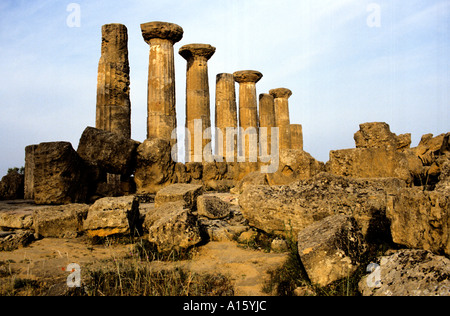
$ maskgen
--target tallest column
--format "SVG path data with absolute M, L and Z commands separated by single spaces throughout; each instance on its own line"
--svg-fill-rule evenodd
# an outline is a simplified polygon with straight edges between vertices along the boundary
M 147 138 L 156 137 L 169 140 L 173 146 L 177 141 L 171 139 L 172 132 L 177 126 L 176 112 L 175 89 L 174 45 L 182 39 L 184 31 L 181 27 L 175 24 L 163 22 L 151 22 L 140 25 L 144 39 L 150 46 L 149 76 L 148 79 L 148 113 Z

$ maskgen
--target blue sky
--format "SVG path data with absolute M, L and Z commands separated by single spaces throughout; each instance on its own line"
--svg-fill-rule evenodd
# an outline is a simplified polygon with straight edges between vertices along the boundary
M 123 23 L 128 27 L 131 76 L 132 138 L 142 142 L 146 135 L 146 98 L 149 47 L 142 39 L 139 24 L 152 21 L 165 21 L 179 24 L 186 31 L 183 40 L 175 46 L 176 52 L 183 45 L 191 43 L 206 43 L 217 47 L 217 52 L 209 62 L 212 118 L 214 114 L 215 77 L 218 73 L 249 69 L 259 70 L 265 76 L 257 85 L 258 94 L 284 86 L 294 92 L 290 100 L 291 122 L 303 125 L 305 150 L 326 163 L 330 150 L 354 147 L 353 135 L 359 128 L 359 123 L 380 121 L 387 122 L 395 134 L 412 133 L 413 146 L 417 145 L 422 135 L 428 133 L 438 134 L 450 131 L 450 0 L 409 1 L 361 0 L 234 0 L 75 1 L 81 8 L 81 26 L 72 28 L 67 25 L 67 6 L 73 1 L 49 0 L 1 0 L 0 8 L 0 176 L 10 167 L 24 165 L 24 146 L 50 141 L 70 141 L 76 149 L 85 126 L 95 126 L 96 82 L 101 40 L 101 25 L 109 23 Z M 186 60 L 176 54 L 177 108 L 179 126 L 184 124 Z M 369 27 L 367 21 L 373 12 L 367 9 L 371 3 L 380 8 L 380 27 Z

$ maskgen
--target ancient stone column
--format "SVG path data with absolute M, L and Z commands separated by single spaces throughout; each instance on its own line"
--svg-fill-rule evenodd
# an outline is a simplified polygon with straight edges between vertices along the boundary
M 131 116 L 129 63 L 128 56 L 128 38 L 126 26 L 121 24 L 108 24 L 102 26 L 102 41 L 101 56 L 98 68 L 97 103 L 96 112 L 96 128 L 116 133 L 131 139 Z
M 258 105 L 256 90 L 256 83 L 260 81 L 263 76 L 260 72 L 252 70 L 248 70 L 244 71 L 239 71 L 234 73 L 235 81 L 239 83 L 239 126 L 248 133 L 239 134 L 240 142 L 240 146 L 241 153 L 244 151 L 247 162 L 249 157 L 257 157 L 258 148 L 257 141 L 255 146 L 250 146 L 250 141 L 255 136 L 247 137 L 245 136 L 249 134 L 250 128 L 254 128 L 256 132 L 256 141 L 258 136 L 258 120 L 257 103 Z
M 35 152 L 38 146 L 39 145 L 30 145 L 25 148 L 25 161 L 24 184 L 24 199 L 27 200 L 33 200 L 34 198 L 34 181 L 35 159 Z
M 260 136 L 260 140 L 261 154 L 263 155 L 265 154 L 270 155 L 271 151 L 272 136 L 271 129 L 276 126 L 275 118 L 274 103 L 274 99 L 272 95 L 268 94 L 260 94 L 259 101 L 259 116 Z M 266 128 L 266 134 L 260 132 L 262 128 Z
M 203 137 L 206 129 L 211 130 L 210 97 L 209 87 L 208 66 L 208 60 L 214 55 L 216 48 L 207 44 L 192 44 L 181 47 L 179 53 L 187 62 L 186 97 L 186 128 L 190 131 L 190 135 L 186 135 L 186 159 L 190 162 L 200 162 L 204 161 L 203 151 L 206 145 L 212 141 L 210 132 Z M 197 132 L 201 130 L 195 130 L 195 120 L 202 120 L 201 134 Z M 209 148 L 207 155 L 212 155 L 212 148 Z
M 220 130 L 222 138 L 220 140 L 216 132 L 216 146 L 215 150 L 217 155 L 221 154 L 221 155 L 229 160 L 234 159 L 228 162 L 234 162 L 237 155 L 237 126 L 238 128 L 235 82 L 233 74 L 225 73 L 217 74 L 216 81 L 216 96 L 215 121 L 216 131 Z M 236 133 L 231 133 L 233 128 L 236 132 Z M 223 148 L 221 153 L 219 147 Z M 230 134 L 227 136 L 227 129 Z M 232 146 L 232 150 L 228 151 Z
M 291 148 L 294 149 L 298 149 L 303 150 L 303 136 L 302 125 L 298 124 L 292 124 L 290 125 L 291 133 Z
M 171 139 L 172 133 L 177 126 L 176 111 L 175 88 L 174 45 L 182 39 L 184 32 L 182 28 L 175 24 L 163 22 L 149 22 L 141 25 L 142 34 L 144 39 L 150 46 L 148 88 L 148 112 L 147 137 L 158 137 L 170 141 L 173 146 L 177 141 Z
M 276 121 L 276 125 L 279 129 L 279 142 L 280 150 L 287 149 L 291 149 L 291 132 L 290 123 L 289 108 L 289 104 L 288 100 L 292 94 L 291 90 L 284 88 L 280 88 L 278 89 L 274 89 L 269 92 L 274 98 L 275 117 Z

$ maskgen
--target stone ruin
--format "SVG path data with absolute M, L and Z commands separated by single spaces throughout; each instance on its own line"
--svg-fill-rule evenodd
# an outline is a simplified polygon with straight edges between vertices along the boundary
M 0 230 L 31 231 L 39 237 L 72 238 L 84 234 L 101 237 L 145 231 L 149 240 L 157 245 L 160 251 L 191 247 L 205 240 L 239 240 L 254 230 L 284 236 L 288 230 L 298 239 L 300 256 L 311 280 L 316 284 L 326 285 L 345 276 L 359 266 L 357 258 L 369 245 L 387 242 L 440 255 L 450 255 L 450 132 L 435 137 L 431 134 L 424 135 L 418 146 L 411 149 L 411 134 L 395 135 L 387 123 L 364 123 L 355 135 L 356 148 L 331 151 L 329 162 L 322 163 L 303 150 L 302 125 L 291 124 L 288 99 L 293 93 L 287 88 L 278 88 L 257 96 L 256 85 L 264 75 L 257 71 L 249 70 L 217 74 L 215 109 L 216 142 L 212 144 L 208 63 L 217 49 L 207 44 L 191 44 L 182 46 L 178 52 L 187 62 L 185 163 L 175 161 L 177 150 L 175 88 L 174 47 L 183 37 L 183 30 L 179 25 L 163 22 L 149 22 L 141 25 L 143 38 L 150 46 L 148 88 L 147 139 L 142 143 L 131 139 L 131 110 L 127 28 L 119 23 L 102 26 L 102 47 L 98 70 L 96 127 L 85 128 L 76 151 L 69 142 L 44 143 L 25 147 L 25 176 L 7 175 L 0 183 L 0 197 L 7 199 L 26 198 L 40 207 L 32 212 L 14 209 L 0 211 Z M 278 164 L 274 172 L 260 172 L 270 161 L 266 157 L 276 157 Z M 325 261 L 334 263 L 328 270 L 319 268 Z M 342 245 L 342 236 L 347 236 L 352 244 Z M 192 136 L 201 133 L 201 141 Z M 360 291 L 375 293 L 365 288 Z

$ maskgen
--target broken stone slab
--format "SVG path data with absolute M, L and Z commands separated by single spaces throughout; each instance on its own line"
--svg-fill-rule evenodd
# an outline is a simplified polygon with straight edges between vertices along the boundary
M 445 257 L 436 255 L 430 252 L 424 250 L 410 249 L 405 249 L 397 252 L 389 256 L 384 256 L 378 259 L 378 263 L 375 263 L 368 267 L 370 274 L 362 278 L 359 284 L 359 289 L 363 296 L 450 296 L 450 260 Z
M 57 205 L 75 203 L 84 203 L 87 198 L 88 187 L 87 178 L 86 165 L 73 148 L 71 144 L 67 142 L 40 143 L 34 152 L 34 162 L 35 166 L 34 173 L 34 192 L 36 204 L 51 205 Z
M 198 225 L 197 217 L 193 215 L 190 209 L 186 207 L 185 201 L 177 201 L 164 203 L 147 213 L 144 222 L 144 229 L 148 231 L 148 239 L 150 242 L 155 244 L 160 252 L 166 252 L 176 250 L 188 249 L 192 246 L 196 245 L 202 241 L 199 224 Z
M 327 172 L 337 175 L 358 178 L 381 178 L 392 177 L 401 179 L 405 181 L 409 184 L 413 184 L 414 180 L 421 177 L 424 171 L 423 166 L 419 158 L 409 151 L 401 152 L 391 148 L 383 148 L 362 148 L 338 150 L 330 152 L 330 159 L 327 163 Z
M 167 203 L 180 201 L 184 203 L 184 207 L 192 210 L 196 209 L 197 205 L 197 199 L 203 192 L 203 185 L 187 184 L 173 184 L 161 190 L 156 194 L 155 201 L 155 206 L 159 207 Z
M 13 251 L 22 247 L 26 247 L 35 240 L 33 232 L 28 230 L 17 230 L 13 232 L 0 232 L 0 251 Z
M 130 139 L 121 135 L 87 126 L 81 137 L 77 151 L 81 158 L 85 160 L 93 163 L 99 167 L 104 172 L 112 174 L 129 175 L 134 171 L 135 166 L 136 152 L 139 142 Z
M 365 123 L 360 125 L 360 130 L 355 133 L 354 137 L 356 145 L 356 148 L 382 148 L 398 150 L 403 150 L 409 148 L 411 143 L 411 134 L 405 134 L 397 136 L 396 134 L 391 132 L 390 127 L 387 123 L 381 122 L 372 122 L 370 123 Z
M 135 174 L 135 180 L 138 194 L 154 194 L 171 183 L 174 176 L 176 163 L 172 159 L 171 151 L 172 149 L 170 141 L 154 137 L 152 137 L 144 141 L 137 149 L 137 162 Z
M 302 230 L 298 235 L 298 249 L 300 258 L 311 282 L 321 286 L 325 286 L 340 279 L 347 277 L 357 270 L 360 264 L 362 256 L 366 249 L 363 237 L 354 218 L 342 215 L 337 215 L 328 217 Z
M 36 235 L 45 238 L 75 238 L 82 234 L 83 230 L 83 222 L 88 213 L 89 205 L 83 204 L 72 204 L 68 205 L 47 207 L 33 211 L 33 227 Z
M 248 186 L 238 199 L 243 214 L 250 223 L 250 225 L 268 233 L 284 235 L 291 230 L 295 236 L 303 229 L 310 225 L 327 217 L 338 214 L 345 214 L 355 218 L 364 236 L 369 240 L 380 240 L 391 241 L 389 222 L 386 217 L 386 208 L 388 195 L 397 193 L 399 189 L 406 186 L 405 182 L 395 178 L 377 179 L 355 179 L 322 173 L 309 180 L 298 181 L 289 185 L 281 186 Z
M 230 212 L 231 204 L 225 202 L 219 198 L 214 196 L 203 195 L 198 197 L 197 202 L 197 208 L 198 216 L 203 216 L 210 219 L 223 219 L 229 216 Z
M 22 209 L 14 210 L 0 210 L 0 229 L 11 230 L 26 230 L 31 228 L 33 224 L 33 220 L 32 216 L 33 214 L 33 210 L 26 210 L 28 209 L 20 210 Z
M 248 222 L 239 210 L 231 208 L 228 216 L 224 218 L 220 219 L 212 219 L 199 215 L 198 221 L 200 226 L 202 230 L 208 237 L 209 241 L 234 241 L 243 233 L 251 229 Z
M 105 237 L 113 235 L 127 235 L 133 233 L 137 227 L 139 219 L 139 204 L 138 199 L 133 196 L 127 196 L 125 197 L 109 197 L 98 200 L 89 209 L 88 215 L 83 225 L 83 228 L 90 237 Z
M 391 233 L 394 242 L 412 248 L 428 250 L 435 253 L 440 254 L 444 253 L 450 256 L 450 197 L 447 191 L 424 191 L 418 188 L 403 188 L 397 195 L 390 197 L 386 213 L 391 223 Z

